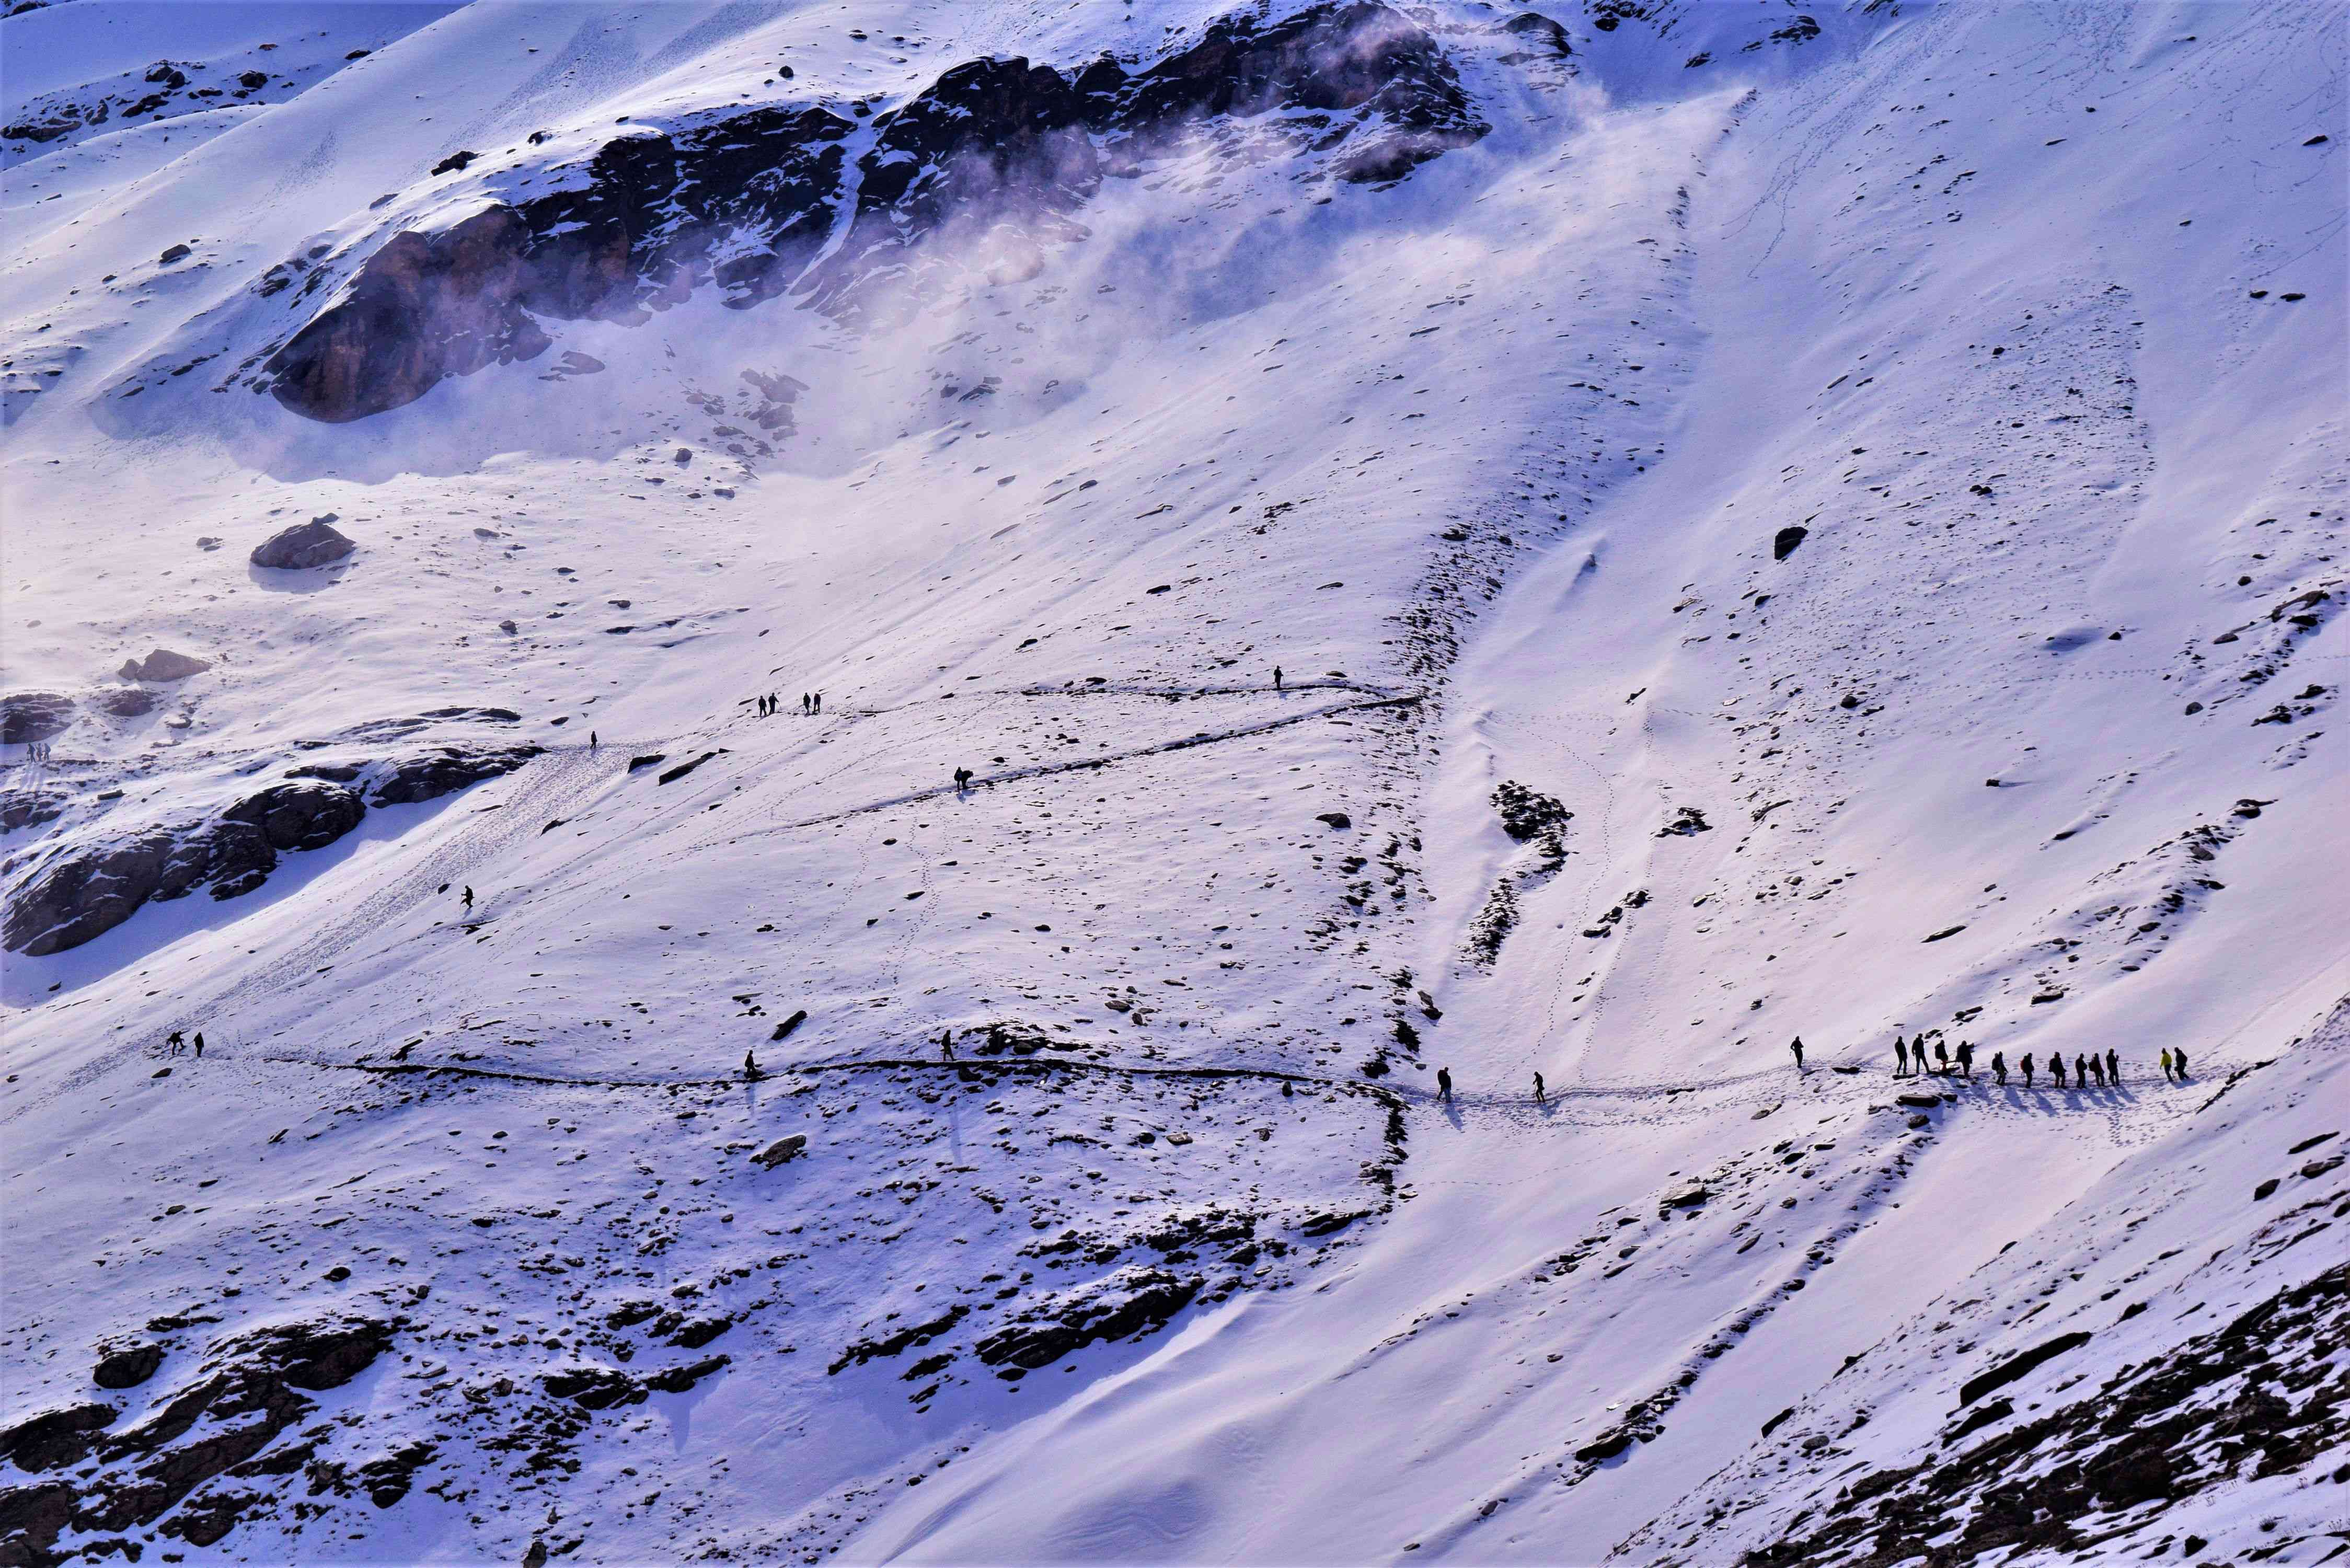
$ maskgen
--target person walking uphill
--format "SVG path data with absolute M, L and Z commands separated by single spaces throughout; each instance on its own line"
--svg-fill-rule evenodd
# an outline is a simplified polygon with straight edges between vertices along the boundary
M 1957 1057 L 1960 1069 L 1962 1075 L 1970 1079 L 1972 1075 L 1973 1049 L 1970 1041 L 1962 1041 L 1958 1048 Z
M 1789 1048 L 1799 1072 L 1804 1070 L 1804 1044 L 1799 1035 L 1792 1040 Z
M 1452 1100 L 1452 1085 L 1448 1067 L 1439 1067 L 1437 1080 L 1440 1097 L 1448 1104 Z
M 1999 1086 L 2004 1086 L 2007 1082 L 2008 1070 L 2004 1059 L 2003 1053 L 1995 1051 L 1991 1060 L 1990 1065 Z
M 1905 1037 L 1897 1033 L 1895 1048 L 1897 1057 L 1896 1076 L 1907 1075 L 1908 1063 L 1908 1053 Z
M 2019 1064 L 2024 1082 L 2024 1085 L 2028 1088 L 2033 1086 L 2034 1075 L 2034 1061 L 2033 1054 L 2027 1052 L 2021 1057 Z

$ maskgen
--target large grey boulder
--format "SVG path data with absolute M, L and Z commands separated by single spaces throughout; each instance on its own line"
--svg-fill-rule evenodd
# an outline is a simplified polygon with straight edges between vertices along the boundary
M 250 558 L 254 566 L 273 569 L 307 569 L 326 566 L 348 556 L 357 548 L 355 542 L 333 527 L 337 515 L 329 514 L 280 531 L 254 550 Z
M 182 680 L 207 670 L 213 667 L 210 661 L 158 647 L 142 661 L 136 659 L 128 659 L 117 673 L 125 680 L 172 681 Z

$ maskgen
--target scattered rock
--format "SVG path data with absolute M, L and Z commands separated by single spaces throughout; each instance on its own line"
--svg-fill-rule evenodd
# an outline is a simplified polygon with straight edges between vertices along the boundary
M 336 515 L 331 514 L 281 530 L 254 550 L 250 558 L 254 566 L 273 569 L 308 569 L 325 566 L 350 556 L 357 547 L 356 543 L 333 526 Z
M 1344 830 L 1351 827 L 1351 818 L 1347 813 L 1335 811 L 1317 815 L 1315 819 L 1326 824 L 1334 830 Z
M 1801 525 L 1791 525 L 1781 529 L 1774 535 L 1773 547 L 1774 561 L 1783 561 L 1803 544 L 1808 534 L 1808 529 Z
M 1656 836 L 1690 836 L 1711 830 L 1711 826 L 1698 808 L 1690 806 L 1681 806 L 1672 820 L 1659 830 Z
M 805 1154 L 807 1142 L 806 1135 L 795 1133 L 783 1137 L 753 1157 L 755 1162 L 770 1169 Z
M 2046 1362 L 2090 1342 L 2092 1334 L 2085 1331 L 2074 1331 L 2056 1337 L 2001 1362 L 1960 1386 L 1960 1404 L 1970 1404 L 1981 1396 L 2022 1377 Z

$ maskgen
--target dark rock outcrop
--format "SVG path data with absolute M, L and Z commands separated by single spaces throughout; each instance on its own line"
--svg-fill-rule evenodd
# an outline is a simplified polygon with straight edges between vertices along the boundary
M 92 1372 L 93 1381 L 101 1388 L 111 1390 L 128 1389 L 146 1382 L 161 1366 L 164 1357 L 164 1348 L 159 1345 L 140 1344 L 103 1350 Z
M 422 803 L 484 780 L 515 771 L 542 753 L 537 745 L 521 745 L 483 750 L 446 747 L 399 761 L 377 786 L 370 802 L 377 806 Z
M 280 853 L 322 847 L 343 836 L 363 818 L 366 806 L 358 792 L 324 782 L 301 781 L 275 785 L 232 804 L 212 819 L 185 826 L 154 826 L 120 838 L 69 846 L 45 862 L 12 891 L 0 921 L 0 948 L 38 957 L 80 945 L 116 927 L 149 901 L 169 901 L 209 885 L 214 899 L 231 898 L 259 888 L 276 867 Z
M 136 659 L 127 659 L 117 674 L 124 680 L 175 681 L 206 671 L 213 667 L 210 661 L 158 647 L 143 661 Z
M 250 825 L 261 830 L 272 849 L 282 852 L 319 848 L 332 843 L 359 825 L 367 807 L 357 793 L 325 781 L 299 781 L 275 785 L 236 803 L 222 814 L 224 821 Z
M 983 1363 L 1002 1368 L 999 1375 L 1014 1380 L 1087 1345 L 1153 1332 L 1180 1312 L 1206 1285 L 1201 1276 L 1179 1276 L 1165 1270 L 1138 1265 L 1121 1270 L 1072 1293 L 1071 1298 L 1050 1316 L 1011 1323 L 978 1341 L 973 1349 Z
M 0 949 L 41 957 L 83 944 L 125 920 L 153 895 L 174 841 L 170 832 L 157 828 L 132 839 L 88 847 L 51 861 L 13 891 L 0 922 Z
M 122 718 L 139 717 L 153 711 L 160 703 L 155 692 L 135 686 L 99 687 L 88 694 L 89 705 L 110 717 Z
M 70 725 L 77 704 L 71 697 L 59 693 L 27 691 L 0 696 L 0 743 L 24 743 L 49 739 Z
M 253 566 L 273 569 L 306 569 L 326 566 L 349 556 L 357 547 L 355 542 L 333 527 L 336 516 L 331 514 L 282 530 L 255 548 L 250 556 Z
M 1485 134 L 1440 47 L 1416 23 L 1378 0 L 1327 0 L 1273 24 L 1232 16 L 1213 23 L 1198 44 L 1134 76 L 1106 56 L 1071 76 L 1020 58 L 957 65 L 905 104 L 875 118 L 876 144 L 859 161 L 847 233 L 836 251 L 810 272 L 848 192 L 844 142 L 856 122 L 816 106 L 764 105 L 677 130 L 638 129 L 602 146 L 561 190 L 516 204 L 494 206 L 440 234 L 397 233 L 363 264 L 347 287 L 263 367 L 269 390 L 290 411 L 328 423 L 353 421 L 415 400 L 443 378 L 537 357 L 551 345 L 539 319 L 635 321 L 713 285 L 738 308 L 794 290 L 843 318 L 862 312 L 871 281 L 898 276 L 951 227 L 987 235 L 979 267 L 1028 276 L 1044 265 L 1039 239 L 1076 235 L 1065 215 L 1093 194 L 1105 173 L 1131 173 L 1191 124 L 1281 112 L 1281 128 L 1326 157 L 1337 179 L 1382 182 Z
M 1789 525 L 1779 530 L 1774 536 L 1773 548 L 1774 561 L 1783 561 L 1807 538 L 1808 529 L 1801 525 Z
M 40 1411 L 0 1431 L 0 1457 L 27 1471 L 37 1472 L 80 1463 L 99 1439 L 98 1436 L 117 1418 L 119 1412 L 111 1406 L 95 1401 Z
M 62 793 L 23 787 L 11 787 L 0 790 L 0 833 L 12 832 L 23 827 L 41 826 L 61 815 L 68 799 Z

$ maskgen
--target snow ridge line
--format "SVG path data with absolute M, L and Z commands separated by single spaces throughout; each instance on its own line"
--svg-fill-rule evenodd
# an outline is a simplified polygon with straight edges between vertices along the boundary
M 1423 693 L 1410 694 L 1333 705 L 1222 732 L 1204 732 L 1176 740 L 1088 758 L 1010 770 L 998 774 L 974 776 L 964 790 L 947 784 L 699 844 L 694 848 L 709 848 L 825 825 L 871 813 L 964 793 L 971 787 L 1098 769 L 1114 763 L 1261 734 L 1309 721 L 1376 709 L 1415 706 L 1424 700 Z

